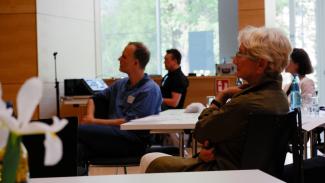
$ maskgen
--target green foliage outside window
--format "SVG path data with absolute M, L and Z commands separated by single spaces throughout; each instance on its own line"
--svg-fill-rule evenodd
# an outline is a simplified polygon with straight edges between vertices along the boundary
M 149 47 L 151 54 L 151 59 L 145 71 L 150 74 L 160 74 L 164 71 L 163 58 L 166 49 L 175 48 L 179 49 L 183 54 L 183 69 L 188 70 L 188 36 L 189 32 L 198 31 L 214 31 L 214 58 L 218 58 L 219 51 L 218 26 L 218 0 L 126 0 L 101 0 L 101 45 L 102 67 L 103 77 L 119 77 L 124 75 L 118 70 L 119 66 L 118 59 L 125 45 L 131 41 L 140 41 Z M 160 16 L 156 9 L 159 4 Z

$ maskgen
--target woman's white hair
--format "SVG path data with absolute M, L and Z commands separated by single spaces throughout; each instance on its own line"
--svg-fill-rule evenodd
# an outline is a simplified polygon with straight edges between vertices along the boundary
M 281 30 L 275 28 L 257 27 L 248 26 L 243 29 L 239 32 L 238 39 L 239 46 L 243 46 L 246 50 L 248 54 L 254 57 L 265 60 L 269 62 L 269 68 L 271 72 L 281 73 L 288 64 L 289 62 L 289 57 L 292 51 L 292 48 L 289 40 Z

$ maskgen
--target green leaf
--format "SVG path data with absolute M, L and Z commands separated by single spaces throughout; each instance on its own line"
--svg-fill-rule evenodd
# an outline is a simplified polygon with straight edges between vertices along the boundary
M 19 164 L 20 156 L 20 151 L 21 145 L 20 147 L 21 141 L 21 136 L 19 136 L 11 132 L 8 140 L 4 157 L 3 162 L 2 182 L 5 183 L 15 183 L 16 179 L 17 169 Z

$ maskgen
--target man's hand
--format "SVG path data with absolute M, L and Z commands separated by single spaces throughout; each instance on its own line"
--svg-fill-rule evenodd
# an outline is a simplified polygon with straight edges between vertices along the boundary
M 235 94 L 241 91 L 242 89 L 236 86 L 232 87 L 229 87 L 221 92 L 225 93 L 224 94 L 224 97 L 225 95 L 227 99 L 230 98 Z
M 119 118 L 121 119 L 116 119 L 116 124 L 119 125 L 120 125 L 126 122 L 124 118 Z
M 81 124 L 86 124 L 93 123 L 95 118 L 94 117 L 93 115 L 87 115 L 83 116 L 83 117 L 81 121 Z
M 209 142 L 206 140 L 203 144 L 203 146 L 201 150 L 200 151 L 199 155 L 199 159 L 203 161 L 203 162 L 207 162 L 215 160 L 214 150 L 216 150 L 212 147 L 209 147 Z
M 215 160 L 214 152 L 214 148 L 206 149 L 202 148 L 200 151 L 199 155 L 199 159 L 202 160 L 202 161 L 207 163 L 207 162 Z

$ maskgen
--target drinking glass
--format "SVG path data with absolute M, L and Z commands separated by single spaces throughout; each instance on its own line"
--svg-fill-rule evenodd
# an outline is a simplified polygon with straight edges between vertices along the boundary
M 207 103 L 206 106 L 209 107 L 211 103 L 215 98 L 215 96 L 207 96 L 206 99 L 207 99 Z

